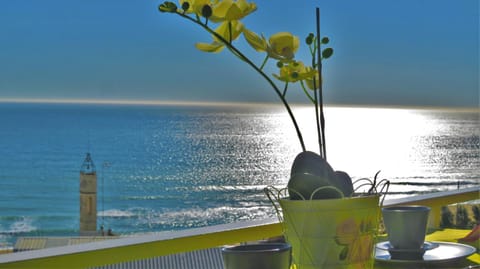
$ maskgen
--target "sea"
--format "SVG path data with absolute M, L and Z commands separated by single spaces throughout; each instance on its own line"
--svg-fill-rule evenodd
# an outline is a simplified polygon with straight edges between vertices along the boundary
M 275 217 L 275 211 L 263 191 L 266 186 L 285 187 L 288 181 L 292 162 L 301 149 L 297 134 L 286 110 L 281 106 L 261 104 L 148 104 L 36 103 L 0 102 L 0 246 L 12 245 L 19 236 L 74 236 L 79 234 L 79 174 L 86 156 L 89 152 L 94 163 L 98 182 L 97 193 L 98 224 L 118 234 L 125 235 L 176 230 Z M 372 179 L 378 171 L 378 179 L 386 179 L 392 182 L 385 199 L 393 199 L 413 195 L 476 186 L 480 185 L 480 109 L 402 108 L 325 106 L 325 120 L 327 160 L 334 169 L 347 172 L 354 180 L 365 178 Z M 301 129 L 308 150 L 318 152 L 315 112 L 311 107 L 299 105 L 292 109 Z

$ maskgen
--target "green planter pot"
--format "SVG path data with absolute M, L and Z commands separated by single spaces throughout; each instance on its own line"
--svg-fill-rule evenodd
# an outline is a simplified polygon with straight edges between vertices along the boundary
M 369 195 L 350 198 L 311 200 L 297 200 L 283 199 L 279 200 L 283 214 L 283 220 L 284 234 L 288 243 L 292 245 L 292 262 L 300 269 L 317 269 L 324 268 L 347 269 L 356 268 L 373 269 L 375 239 L 378 229 L 380 216 L 379 195 Z

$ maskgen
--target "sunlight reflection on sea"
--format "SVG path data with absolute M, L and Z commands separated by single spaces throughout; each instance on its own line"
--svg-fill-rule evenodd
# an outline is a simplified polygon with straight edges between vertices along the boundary
M 446 110 L 370 108 L 328 107 L 326 111 L 326 125 L 327 159 L 334 169 L 346 171 L 354 178 L 372 177 L 377 171 L 381 170 L 380 178 L 386 178 L 401 185 L 392 185 L 391 193 L 431 189 L 428 183 L 448 183 L 440 189 L 457 187 L 456 181 L 461 182 L 472 180 L 476 181 L 479 177 L 479 138 L 480 128 L 478 112 L 458 112 Z M 306 134 L 307 148 L 318 152 L 316 141 L 316 127 L 308 122 L 314 122 L 313 109 L 306 108 L 296 111 L 303 126 L 309 126 L 302 131 Z M 415 185 L 409 186 L 405 183 L 418 183 L 419 180 L 428 187 Z M 460 168 L 467 173 L 454 173 L 454 167 Z M 292 147 L 297 142 L 292 139 Z M 460 120 L 466 118 L 470 120 Z
M 69 235 L 78 233 L 79 221 L 79 169 L 86 151 L 90 151 L 97 167 L 98 185 L 98 218 L 100 223 L 122 234 L 171 230 L 274 217 L 275 212 L 262 190 L 267 185 L 285 187 L 288 180 L 292 161 L 301 150 L 293 125 L 284 109 L 278 106 L 220 106 L 214 107 L 45 104 L 0 104 L 0 137 L 2 153 L 0 157 L 0 209 L 0 243 L 26 235 Z M 354 179 L 371 178 L 381 169 L 380 177 L 389 179 L 392 183 L 388 198 L 478 185 L 480 177 L 479 111 L 462 112 L 453 110 L 326 107 L 327 159 L 334 169 L 348 172 Z M 313 108 L 297 107 L 294 111 L 304 134 L 308 150 L 318 151 Z

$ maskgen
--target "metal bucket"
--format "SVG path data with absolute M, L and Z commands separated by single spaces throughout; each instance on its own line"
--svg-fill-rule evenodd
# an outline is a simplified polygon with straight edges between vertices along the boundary
M 337 199 L 311 200 L 299 200 L 279 199 L 280 204 L 283 211 L 285 236 L 287 240 L 293 247 L 293 263 L 300 269 L 334 268 L 339 269 L 356 268 L 369 269 L 373 268 L 374 258 L 374 242 L 380 216 L 379 195 L 374 195 L 360 197 Z
M 226 247 L 222 248 L 222 253 L 225 269 L 289 269 L 291 262 L 291 246 L 286 243 L 264 243 L 260 244 L 251 244 Z

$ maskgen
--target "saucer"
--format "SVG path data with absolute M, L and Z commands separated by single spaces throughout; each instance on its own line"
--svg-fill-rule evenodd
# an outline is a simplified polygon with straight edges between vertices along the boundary
M 425 241 L 421 248 L 417 249 L 397 249 L 391 246 L 391 244 L 387 241 L 388 242 L 384 242 L 377 244 L 377 248 L 384 250 L 386 250 L 389 252 L 392 259 L 409 260 L 416 260 L 421 259 L 426 251 L 431 250 L 440 246 L 436 243 L 426 242 Z
M 387 246 L 387 242 L 383 242 L 376 245 L 375 254 L 375 260 L 381 263 L 385 263 L 414 264 L 420 264 L 424 265 L 437 264 L 441 264 L 452 263 L 458 261 L 467 257 L 475 253 L 476 249 L 471 246 L 457 243 L 441 242 L 429 242 L 438 246 L 436 247 L 425 251 L 424 255 L 420 258 L 415 260 L 409 259 L 394 259 L 391 255 Z

